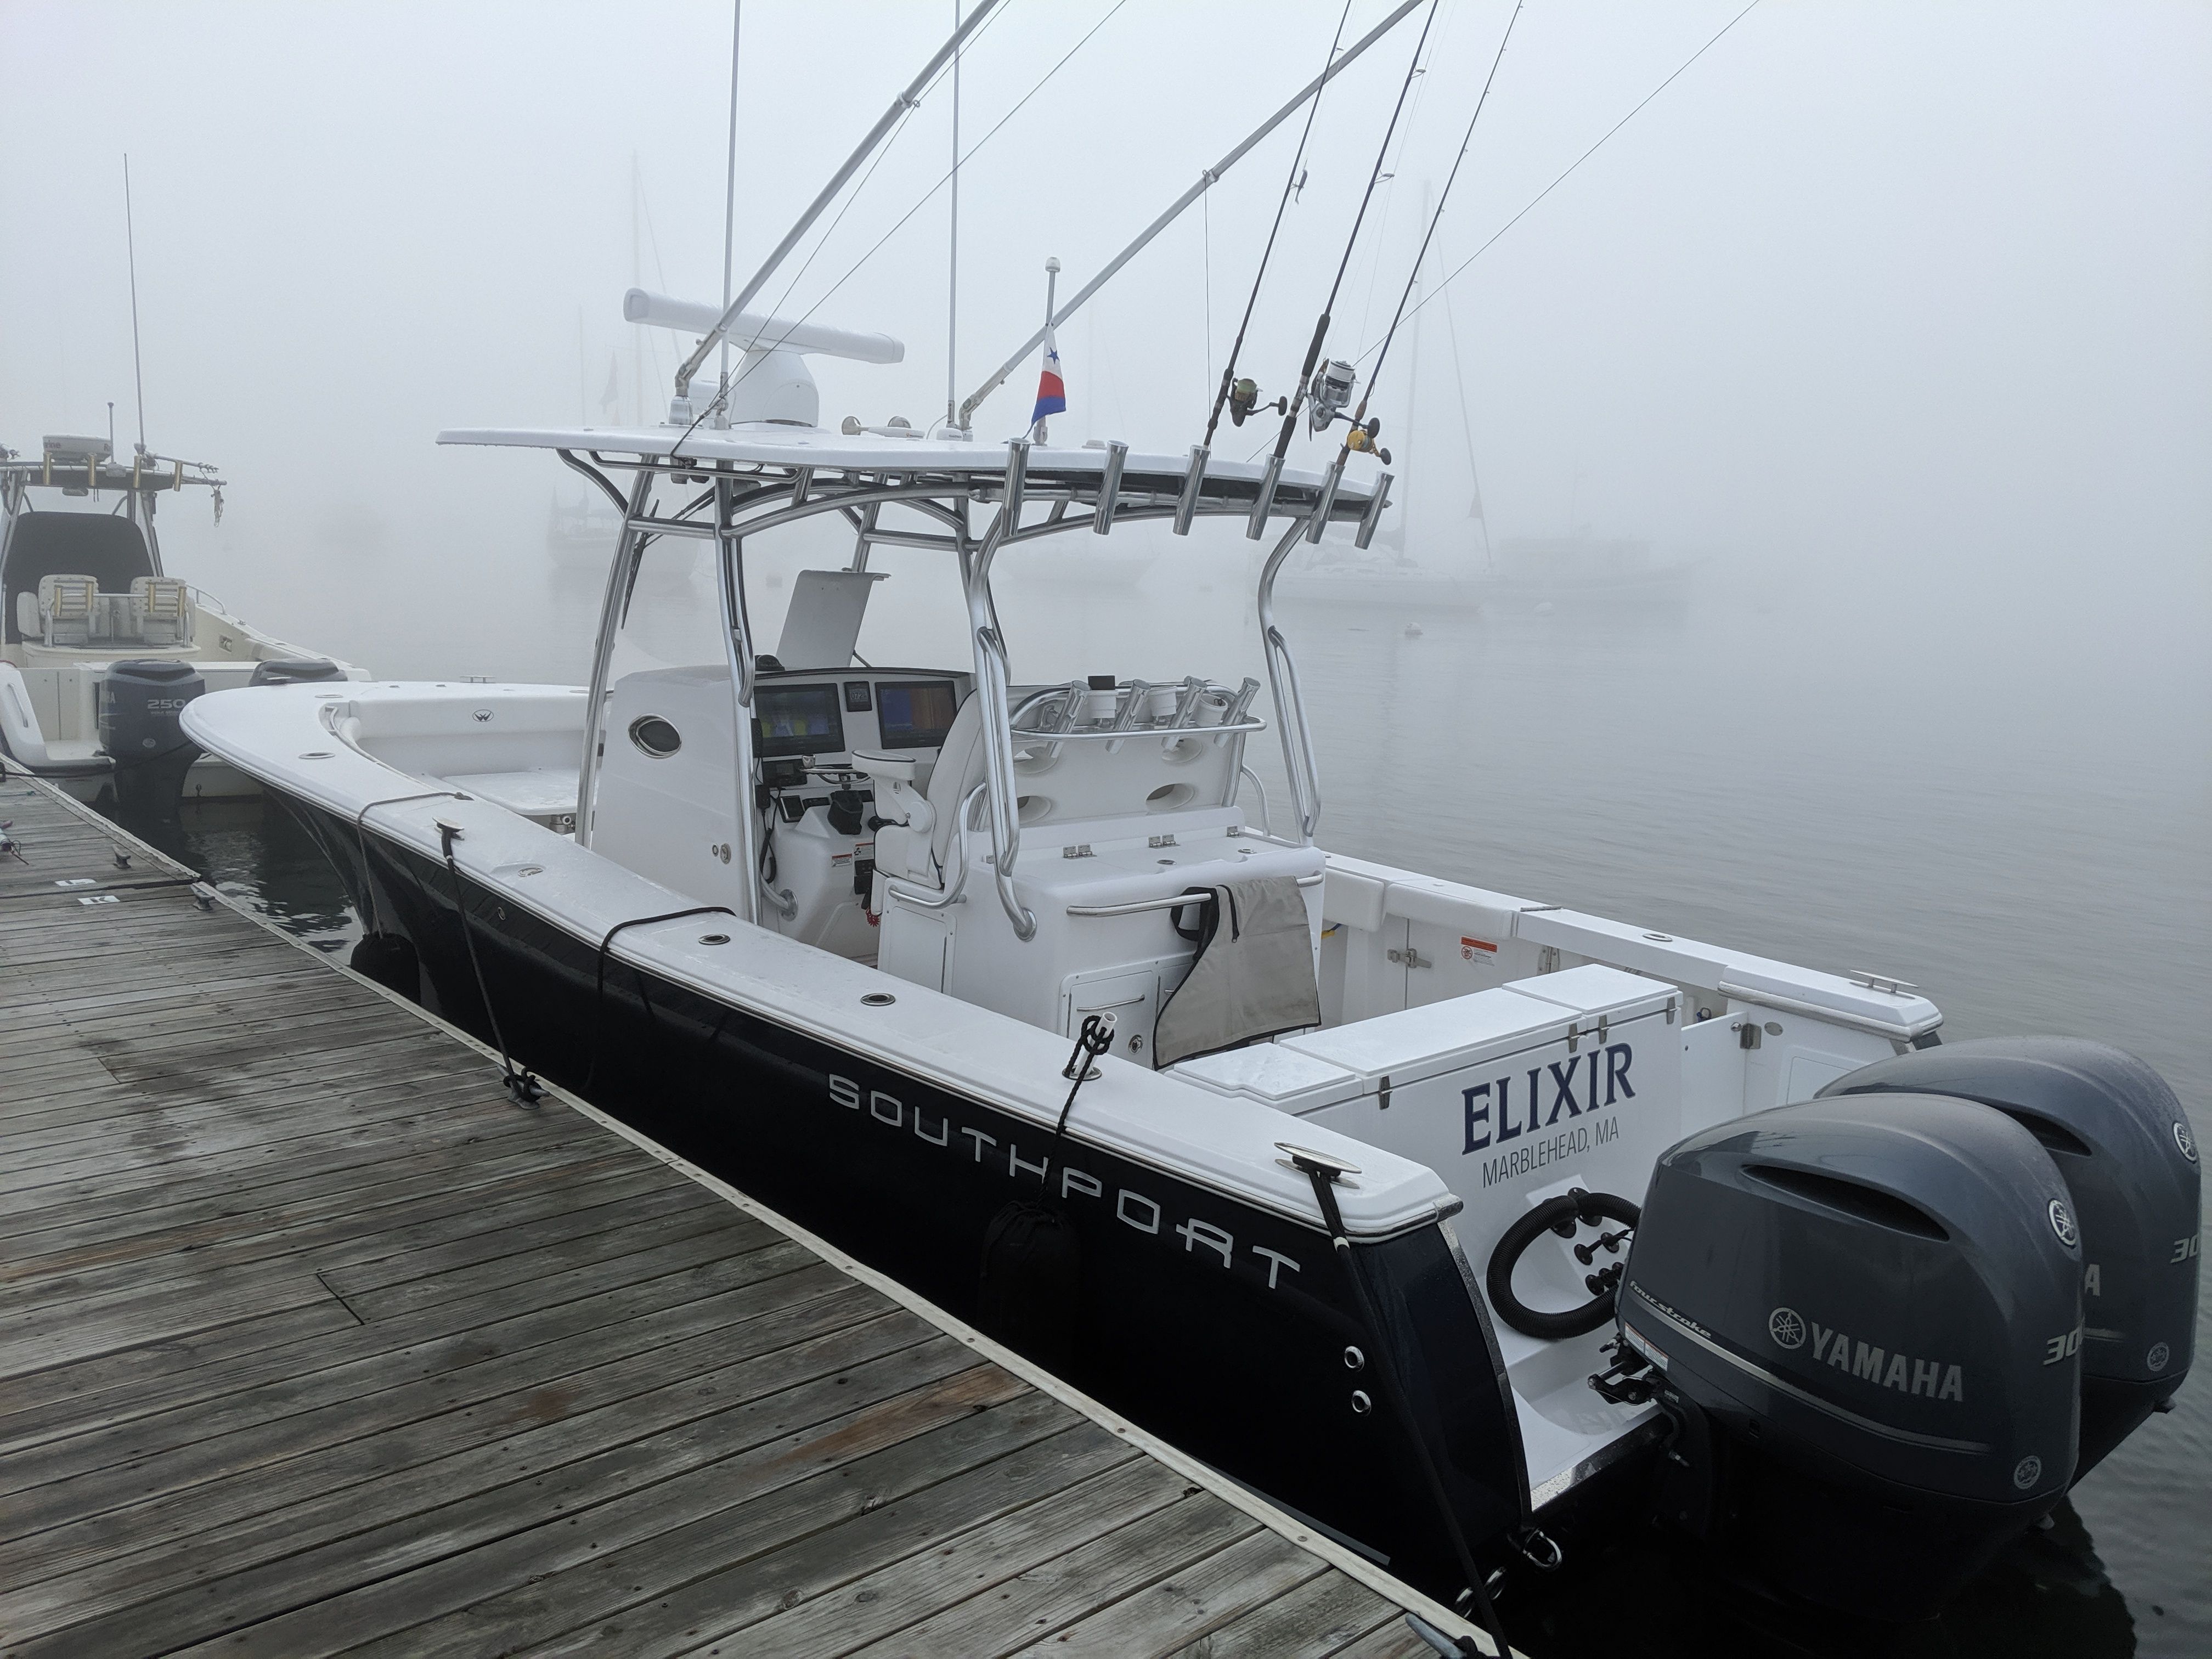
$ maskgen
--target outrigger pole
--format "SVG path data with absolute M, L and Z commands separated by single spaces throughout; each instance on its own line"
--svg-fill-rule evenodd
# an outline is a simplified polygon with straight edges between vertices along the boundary
M 728 303 L 715 326 L 702 339 L 676 373 L 675 394 L 680 398 L 687 397 L 691 379 L 765 283 L 842 188 L 907 112 L 919 104 L 922 89 L 997 6 L 1000 0 L 980 0 L 980 3 L 904 88 L 745 285 Z
M 1405 0 L 1367 34 L 1342 52 L 1334 62 L 1216 163 L 1091 279 L 1048 321 L 1054 328 L 1063 323 L 1244 155 L 1415 9 L 1423 0 Z M 960 405 L 957 424 L 963 432 L 969 429 L 974 410 L 1017 369 L 1042 342 L 1044 331 L 1037 331 Z

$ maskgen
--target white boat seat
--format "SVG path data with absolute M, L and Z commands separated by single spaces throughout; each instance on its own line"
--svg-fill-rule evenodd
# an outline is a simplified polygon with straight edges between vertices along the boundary
M 949 860 L 953 824 L 961 796 L 985 776 L 984 734 L 976 694 L 971 691 L 961 704 L 924 783 L 918 779 L 920 766 L 915 757 L 854 753 L 853 764 L 878 782 L 878 816 L 886 821 L 876 833 L 876 859 L 878 871 L 937 888 Z
M 134 578 L 130 589 L 131 609 L 134 611 L 135 635 L 148 646 L 175 646 L 191 643 L 193 633 L 194 611 L 187 584 L 179 578 L 157 576 Z
M 58 647 L 82 647 L 89 644 L 100 609 L 97 580 L 90 575 L 57 573 L 40 579 L 35 602 L 40 632 L 46 645 Z

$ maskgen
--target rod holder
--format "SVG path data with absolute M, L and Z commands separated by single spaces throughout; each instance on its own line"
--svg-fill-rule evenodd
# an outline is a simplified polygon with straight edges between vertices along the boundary
M 1118 503 L 1118 496 L 1128 449 L 1127 442 L 1109 441 L 1107 447 L 1107 458 L 1101 477 L 1098 498 L 1091 526 L 1094 533 L 1103 536 L 1109 533 Z
M 1173 532 L 1179 536 L 1188 535 L 1196 510 L 1206 468 L 1210 459 L 1210 446 L 1193 446 L 1189 453 L 1188 466 L 1172 523 Z
M 1263 536 L 1273 507 L 1274 499 L 1284 467 L 1284 459 L 1280 455 L 1270 457 L 1250 514 L 1246 532 L 1247 539 L 1258 540 Z
M 1360 524 L 1355 540 L 1357 548 L 1364 550 L 1369 547 L 1379 526 L 1380 517 L 1388 501 L 1390 487 L 1394 481 L 1394 474 L 1385 471 L 1377 477 L 1372 498 Z
M 1344 471 L 1344 456 L 1340 453 L 1338 459 L 1326 474 L 1319 501 L 1305 534 L 1305 539 L 1310 544 L 1319 544 L 1329 520 Z
M 1008 459 L 1004 481 L 1002 511 L 1006 536 L 1010 538 L 1018 532 L 1020 515 L 1023 509 L 1027 465 L 1030 445 L 1027 438 L 1018 438 L 1010 441 Z

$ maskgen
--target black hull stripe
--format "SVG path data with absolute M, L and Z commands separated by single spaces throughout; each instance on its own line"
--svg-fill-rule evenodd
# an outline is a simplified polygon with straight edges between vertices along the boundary
M 1352 1390 L 1373 1381 L 1346 1370 L 1345 1349 L 1388 1343 L 1416 1422 L 1470 1539 L 1492 1540 L 1528 1515 L 1528 1495 L 1516 1413 L 1484 1310 L 1468 1291 L 1442 1228 L 1434 1224 L 1359 1244 L 1385 1330 L 1364 1328 L 1343 1271 L 1318 1229 L 1090 1143 L 1051 1148 L 1051 1128 L 613 957 L 599 1000 L 597 945 L 467 879 L 464 884 L 486 984 L 518 1060 L 572 1091 L 589 1066 L 595 1020 L 601 1060 L 588 1097 L 602 1111 L 1020 1352 L 1025 1334 L 991 1328 L 976 1316 L 985 1231 L 1009 1201 L 1047 1193 L 1075 1229 L 1081 1261 L 1074 1349 L 1056 1369 L 1071 1384 L 1160 1437 L 1389 1559 L 1392 1572 L 1449 1602 L 1461 1586 L 1411 1443 L 1389 1413 L 1354 1411 Z M 489 1029 L 465 952 L 450 878 L 442 863 L 289 795 L 274 791 L 358 890 L 365 848 L 384 925 L 411 939 L 422 969 L 422 1001 L 481 1039 Z

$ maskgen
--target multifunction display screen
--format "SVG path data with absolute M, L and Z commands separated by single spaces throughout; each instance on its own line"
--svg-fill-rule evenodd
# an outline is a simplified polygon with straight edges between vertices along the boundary
M 882 745 L 889 750 L 940 747 L 953 722 L 957 708 L 955 683 L 948 680 L 877 683 L 878 721 Z
M 756 692 L 756 752 L 764 759 L 842 752 L 845 747 L 837 685 L 827 684 L 758 688 Z

